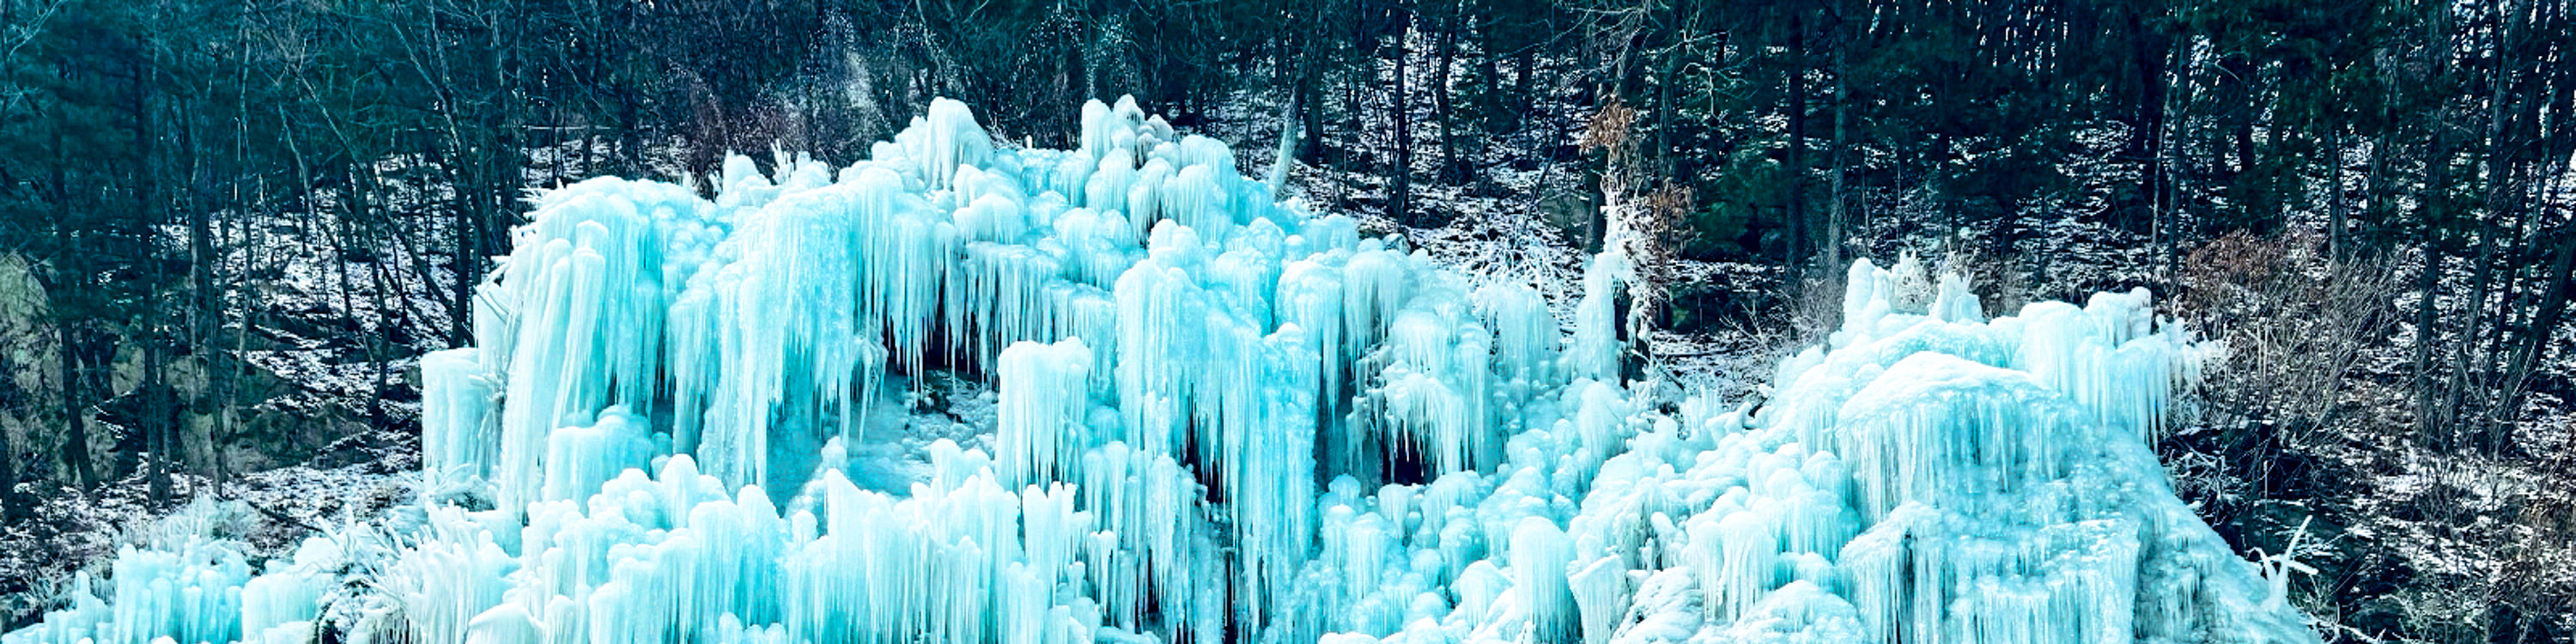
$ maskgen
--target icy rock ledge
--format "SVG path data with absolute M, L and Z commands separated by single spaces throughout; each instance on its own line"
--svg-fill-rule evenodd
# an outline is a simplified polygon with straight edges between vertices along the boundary
M 1964 281 L 1911 262 L 1851 267 L 1842 329 L 1776 367 L 1773 396 L 1757 409 L 1694 396 L 1667 414 L 1620 383 L 1613 299 L 1629 271 L 1616 251 L 1596 259 L 1569 330 L 1527 283 L 1448 273 L 1397 243 L 1360 237 L 1352 220 L 1273 201 L 1220 141 L 1180 134 L 1127 101 L 1086 104 L 1079 150 L 998 148 L 962 104 L 944 99 L 865 161 L 838 169 L 806 158 L 729 159 L 711 201 L 681 186 L 601 177 L 546 194 L 476 301 L 475 345 L 425 357 L 424 454 L 433 480 L 472 480 L 493 503 L 469 509 L 435 493 L 376 527 L 331 533 L 257 574 L 230 545 L 200 541 L 121 553 L 108 580 L 79 583 L 58 612 L 0 642 L 302 642 L 327 629 L 352 642 L 1585 642 L 2315 642 L 2302 617 L 2175 498 L 2147 446 L 2205 348 L 2156 318 L 2146 291 L 2036 305 L 1990 321 Z M 886 440 L 876 419 L 930 368 L 982 375 L 1000 386 L 990 453 L 939 440 L 922 451 L 923 474 L 899 490 L 855 485 L 848 455 Z M 387 548 L 346 548 L 368 529 L 394 533 Z

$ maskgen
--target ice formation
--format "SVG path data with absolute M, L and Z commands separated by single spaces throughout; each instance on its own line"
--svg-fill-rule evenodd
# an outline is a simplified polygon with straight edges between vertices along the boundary
M 740 156 L 727 161 L 712 201 L 679 186 L 602 177 L 544 194 L 494 277 L 477 291 L 474 344 L 423 359 L 425 464 L 487 481 L 494 504 L 482 510 L 429 502 L 422 524 L 367 584 L 386 601 L 351 641 L 492 642 L 1584 642 L 2315 642 L 2302 617 L 2174 496 L 2147 446 L 2202 349 L 2155 317 L 2146 291 L 2035 305 L 1990 321 L 1965 282 L 1914 263 L 1852 265 L 1840 331 L 1778 365 L 1768 401 L 1731 408 L 1703 396 L 1664 409 L 1621 378 L 1615 297 L 1634 272 L 1615 250 L 1596 259 L 1567 326 L 1529 283 L 1446 272 L 1398 242 L 1362 237 L 1350 217 L 1312 215 L 1238 172 L 1224 143 L 1181 134 L 1128 101 L 1086 104 L 1078 150 L 996 147 L 963 104 L 940 99 L 911 127 L 848 168 L 781 156 L 766 176 Z M 258 573 L 220 543 L 120 553 L 104 596 L 85 578 L 62 609 L 5 642 L 302 642 L 318 628 L 322 590 L 358 573 L 324 540 Z M 871 411 L 906 406 L 905 382 L 931 368 L 995 381 L 998 415 L 983 446 L 930 442 L 918 480 L 886 490 L 854 484 L 846 451 L 869 440 Z

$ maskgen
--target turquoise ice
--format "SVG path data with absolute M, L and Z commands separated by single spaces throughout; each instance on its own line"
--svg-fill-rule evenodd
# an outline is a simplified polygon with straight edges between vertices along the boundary
M 441 642 L 1681 642 L 2316 642 L 2302 615 L 2174 496 L 2148 445 L 2212 348 L 2157 317 L 2146 290 L 2031 305 L 1989 321 L 1966 282 L 1911 261 L 1850 267 L 1841 329 L 1778 365 L 1760 404 L 1693 396 L 1666 410 L 1621 376 L 1616 298 L 1634 274 L 1616 246 L 1595 260 L 1565 321 L 1530 282 L 1449 272 L 1396 241 L 1362 237 L 1350 217 L 1315 214 L 1238 171 L 1225 143 L 1180 133 L 1127 100 L 1086 105 L 1078 150 L 998 147 L 963 104 L 943 99 L 869 159 L 842 168 L 783 154 L 765 176 L 745 157 L 728 160 L 709 201 L 685 186 L 602 177 L 545 193 L 475 300 L 475 345 L 424 357 L 423 458 L 437 478 L 476 480 L 496 503 L 474 510 L 429 499 L 382 567 L 357 567 L 327 538 L 256 571 L 230 545 L 196 541 L 121 552 L 107 579 L 81 579 L 64 608 L 0 642 L 301 642 L 313 634 L 331 589 L 368 588 L 349 640 Z M 998 416 L 986 446 L 930 443 L 919 476 L 898 486 L 861 485 L 849 465 L 872 417 L 902 407 L 912 375 L 950 369 L 998 383 Z

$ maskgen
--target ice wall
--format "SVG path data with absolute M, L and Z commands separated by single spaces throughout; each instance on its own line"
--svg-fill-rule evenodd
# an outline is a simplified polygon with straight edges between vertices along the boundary
M 442 476 L 480 476 L 498 503 L 484 510 L 432 503 L 389 564 L 335 568 L 321 549 L 258 575 L 221 545 L 121 554 L 107 599 L 81 588 L 41 625 L 6 636 L 16 642 L 282 641 L 316 629 L 316 588 L 356 574 L 380 595 L 348 639 L 448 642 L 1828 642 L 2314 642 L 2298 614 L 2173 496 L 2145 441 L 2161 429 L 2176 388 L 2196 376 L 2198 344 L 2156 319 L 2145 290 L 1988 319 L 1966 282 L 1911 261 L 1850 268 L 1842 329 L 1775 368 L 1773 396 L 1757 405 L 1692 397 L 1666 412 L 1621 378 L 1616 298 L 1635 273 L 1616 250 L 1595 260 L 1568 326 L 1529 283 L 1443 271 L 1398 241 L 1362 237 L 1350 217 L 1312 214 L 1238 172 L 1224 143 L 1180 133 L 1126 101 L 1086 104 L 1078 150 L 997 148 L 962 104 L 943 99 L 868 159 L 843 168 L 782 154 L 764 175 L 749 158 L 728 159 L 711 200 L 678 186 L 601 177 L 547 193 L 476 300 L 475 344 L 424 358 L 424 462 Z M 871 415 L 909 404 L 904 382 L 934 368 L 997 382 L 997 418 L 977 446 L 929 442 L 909 489 L 863 489 L 845 469 L 851 449 L 884 442 Z

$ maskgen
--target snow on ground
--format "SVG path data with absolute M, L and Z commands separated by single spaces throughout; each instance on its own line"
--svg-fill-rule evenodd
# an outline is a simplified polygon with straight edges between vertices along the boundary
M 286 554 L 313 529 L 371 515 L 391 503 L 410 499 L 412 483 L 418 478 L 416 459 L 371 459 L 326 469 L 303 465 L 246 474 L 224 484 L 223 492 L 242 506 L 228 501 L 220 511 L 196 506 L 213 502 L 214 481 L 203 476 L 173 475 L 173 498 L 200 501 L 157 506 L 149 498 L 147 481 L 139 475 L 108 484 L 88 495 L 59 490 L 33 509 L 31 520 L 16 522 L 0 530 L 0 584 L 0 623 L 16 624 L 51 606 L 79 571 L 103 577 L 105 564 L 122 545 L 146 545 L 173 531 L 195 531 L 237 542 L 254 561 Z

